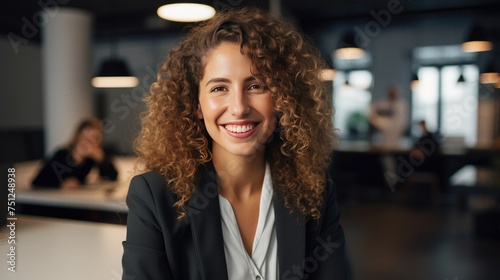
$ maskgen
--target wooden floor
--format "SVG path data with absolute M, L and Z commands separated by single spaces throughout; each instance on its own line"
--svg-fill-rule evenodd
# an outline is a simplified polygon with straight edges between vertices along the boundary
M 500 240 L 489 238 L 479 238 L 474 235 L 474 216 L 470 210 L 454 205 L 416 204 L 403 201 L 357 200 L 349 199 L 340 201 L 341 215 L 341 221 L 346 235 L 348 256 L 351 265 L 353 280 L 428 280 L 432 279 L 441 280 L 463 280 L 500 279 Z

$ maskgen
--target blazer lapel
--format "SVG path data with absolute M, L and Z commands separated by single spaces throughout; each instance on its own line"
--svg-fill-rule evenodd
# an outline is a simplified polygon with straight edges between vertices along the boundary
M 193 237 L 194 246 L 200 267 L 201 279 L 215 279 L 228 280 L 227 269 L 224 251 L 223 243 L 220 208 L 218 196 L 218 190 L 215 170 L 211 162 L 205 165 L 206 169 L 202 167 L 199 174 L 200 179 L 194 194 L 186 206 Z M 278 246 L 279 274 L 281 280 L 285 273 L 291 274 L 302 273 L 305 255 L 306 223 L 304 217 L 299 214 L 291 214 L 289 209 L 287 209 L 275 190 L 275 196 L 273 200 L 273 205 L 275 213 L 275 224 Z
M 273 202 L 275 213 L 275 224 L 278 246 L 279 270 L 280 279 L 284 278 L 286 272 L 288 275 L 297 273 L 297 269 L 299 269 L 298 275 L 302 274 L 304 258 L 305 258 L 305 241 L 306 235 L 305 226 L 306 222 L 303 216 L 298 214 L 290 214 L 290 210 L 286 208 L 282 200 L 275 197 Z
M 220 209 L 218 195 L 218 191 L 215 172 L 210 162 L 206 170 L 202 167 L 203 170 L 199 173 L 200 179 L 194 194 L 188 203 L 186 207 L 193 237 L 194 246 L 200 269 L 201 279 L 218 279 L 227 280 L 227 270 L 223 244 Z

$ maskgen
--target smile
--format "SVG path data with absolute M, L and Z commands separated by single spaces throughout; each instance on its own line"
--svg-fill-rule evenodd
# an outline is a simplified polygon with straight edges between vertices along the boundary
M 226 130 L 227 130 L 234 133 L 244 133 L 249 131 L 253 129 L 255 126 L 254 124 L 236 125 L 232 125 L 228 124 L 224 126 Z

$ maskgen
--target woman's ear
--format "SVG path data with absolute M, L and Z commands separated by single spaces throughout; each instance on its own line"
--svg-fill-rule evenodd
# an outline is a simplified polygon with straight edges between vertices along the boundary
M 200 104 L 197 105 L 197 111 L 196 109 L 197 116 L 199 119 L 203 119 L 203 115 Z

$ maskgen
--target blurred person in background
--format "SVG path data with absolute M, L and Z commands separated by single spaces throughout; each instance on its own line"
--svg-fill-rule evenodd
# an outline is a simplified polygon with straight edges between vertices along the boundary
M 78 188 L 85 185 L 87 177 L 93 167 L 98 167 L 100 178 L 108 180 L 116 180 L 118 173 L 112 162 L 110 157 L 106 154 L 102 146 L 103 140 L 103 136 L 102 123 L 96 118 L 92 117 L 82 121 L 78 126 L 69 145 L 58 150 L 49 158 L 45 159 L 43 166 L 31 184 L 36 188 Z
M 381 139 L 380 145 L 385 148 L 400 148 L 402 138 L 409 124 L 409 110 L 407 102 L 402 98 L 400 88 L 396 86 L 391 86 L 388 91 L 387 99 L 375 102 L 371 105 L 370 112 L 370 123 L 376 130 L 376 132 Z

